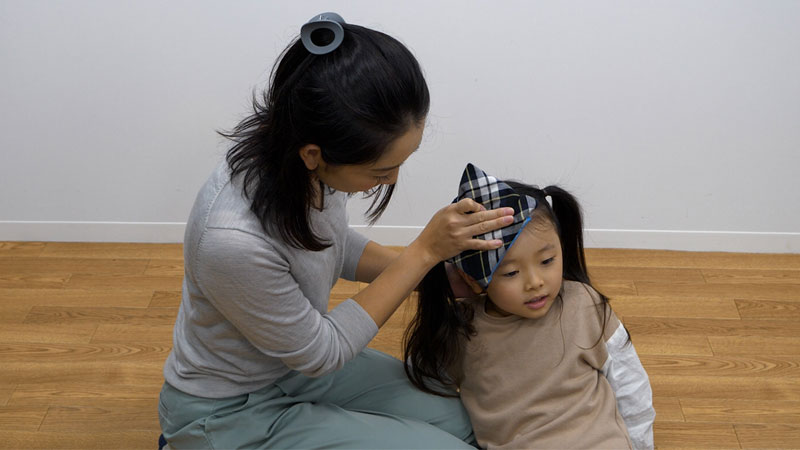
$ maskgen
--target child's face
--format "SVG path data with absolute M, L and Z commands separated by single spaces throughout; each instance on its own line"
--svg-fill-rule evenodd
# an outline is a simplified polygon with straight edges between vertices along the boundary
M 506 254 L 497 268 L 487 289 L 488 295 L 495 307 L 495 315 L 508 315 L 512 314 L 526 318 L 537 319 L 546 315 L 560 291 L 562 283 L 563 267 L 560 240 L 554 226 L 549 223 L 529 223 Z

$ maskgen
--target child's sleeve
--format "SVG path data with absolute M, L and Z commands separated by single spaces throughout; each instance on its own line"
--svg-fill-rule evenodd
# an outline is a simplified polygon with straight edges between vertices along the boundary
M 621 322 L 613 334 L 606 342 L 608 357 L 602 369 L 602 373 L 606 377 L 615 393 L 618 409 L 627 427 L 629 435 L 635 449 L 654 449 L 653 430 L 653 424 L 655 416 L 652 399 L 652 392 L 647 374 L 640 361 L 632 343 L 628 342 L 628 334 Z

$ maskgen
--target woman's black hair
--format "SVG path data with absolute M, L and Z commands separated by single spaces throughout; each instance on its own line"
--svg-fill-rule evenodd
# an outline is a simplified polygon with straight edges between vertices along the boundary
M 464 340 L 476 334 L 471 322 L 474 314 L 466 302 L 459 301 L 454 297 L 446 274 L 445 265 L 441 262 L 427 273 L 419 287 L 417 312 L 404 333 L 404 356 L 407 363 L 405 367 L 407 376 L 415 386 L 424 391 L 443 396 L 453 396 L 453 392 L 438 388 L 439 384 L 447 386 L 457 385 L 460 380 L 453 380 L 453 364 L 460 359 Z M 504 181 L 518 193 L 528 195 L 537 200 L 537 206 L 532 214 L 532 220 L 551 224 L 557 231 L 562 246 L 563 272 L 564 279 L 583 283 L 597 292 L 603 305 L 603 331 L 609 315 L 607 310 L 608 298 L 592 286 L 586 266 L 583 243 L 583 220 L 580 206 L 574 196 L 558 186 L 549 186 L 543 189 L 513 181 Z M 551 197 L 553 207 L 546 201 L 547 196 Z M 535 222 L 527 226 L 536 226 Z M 597 343 L 602 339 L 602 333 Z
M 344 40 L 337 49 L 325 55 L 312 55 L 298 38 L 284 50 L 272 70 L 269 87 L 260 102 L 254 95 L 253 114 L 243 120 L 230 132 L 221 134 L 235 143 L 226 156 L 233 177 L 243 175 L 244 194 L 251 202 L 251 208 L 265 230 L 273 226 L 284 240 L 297 248 L 318 251 L 329 246 L 310 227 L 309 216 L 315 191 L 323 185 L 316 186 L 297 151 L 306 144 L 320 146 L 322 159 L 329 165 L 365 164 L 376 161 L 393 141 L 413 127 L 422 125 L 429 110 L 429 91 L 418 62 L 404 45 L 386 34 L 352 24 L 343 24 Z M 388 204 L 395 187 L 381 185 L 367 194 L 374 199 L 366 215 L 372 224 L 378 219 Z

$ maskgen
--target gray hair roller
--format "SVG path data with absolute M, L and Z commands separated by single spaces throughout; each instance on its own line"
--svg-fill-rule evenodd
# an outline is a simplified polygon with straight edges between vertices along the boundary
M 342 17 L 336 13 L 330 12 L 326 12 L 317 15 L 312 18 L 305 24 L 301 28 L 301 40 L 306 49 L 311 53 L 317 55 L 321 55 L 329 53 L 336 49 L 342 43 L 344 36 L 344 31 L 342 24 L 346 23 Z M 326 45 L 321 46 L 314 43 L 311 36 L 313 32 L 320 29 L 326 29 L 332 32 L 334 36 L 333 40 Z

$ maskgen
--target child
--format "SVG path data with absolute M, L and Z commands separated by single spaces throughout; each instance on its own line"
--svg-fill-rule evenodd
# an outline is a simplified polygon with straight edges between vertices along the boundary
M 449 285 L 444 262 L 429 273 L 421 285 L 418 312 L 406 332 L 405 352 L 408 376 L 416 386 L 427 392 L 448 395 L 432 379 L 459 389 L 460 396 L 469 414 L 480 446 L 490 448 L 653 448 L 652 425 L 655 415 L 648 378 L 639 360 L 627 332 L 608 305 L 608 299 L 593 288 L 587 274 L 582 241 L 582 221 L 579 205 L 571 194 L 553 185 L 542 189 L 518 183 L 499 181 L 470 164 L 464 171 L 457 201 L 469 197 L 489 208 L 513 206 L 515 223 L 480 237 L 502 239 L 506 245 L 496 250 L 463 252 L 452 260 L 465 280 L 480 297 L 456 301 Z

